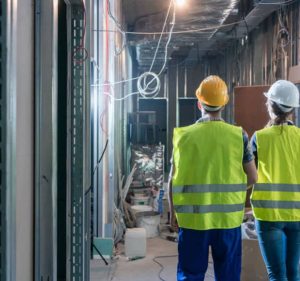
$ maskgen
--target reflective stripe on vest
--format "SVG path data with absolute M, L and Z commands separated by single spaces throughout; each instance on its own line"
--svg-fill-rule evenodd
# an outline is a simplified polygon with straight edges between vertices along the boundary
M 258 182 L 255 186 L 251 197 L 251 201 L 253 208 L 254 215 L 258 220 L 269 221 L 300 221 L 300 158 L 300 129 L 294 126 L 284 125 L 282 126 L 274 126 L 261 130 L 257 132 L 258 171 Z
M 252 202 L 252 204 L 253 206 L 259 208 L 269 208 L 286 209 L 300 209 L 300 201 L 282 201 L 260 200 L 256 200 Z
M 173 193 L 179 193 L 183 192 L 188 193 L 196 193 L 215 192 L 234 192 L 245 191 L 245 184 L 234 184 L 230 185 L 226 184 L 205 184 L 200 185 L 182 186 L 177 186 L 173 187 Z
M 290 192 L 300 192 L 300 185 L 292 184 L 267 184 L 269 183 L 264 184 L 260 183 L 255 185 L 255 191 L 273 191 Z
M 198 214 L 211 213 L 215 212 L 216 213 L 220 212 L 224 213 L 235 212 L 243 211 L 244 209 L 244 203 L 242 204 L 228 205 L 191 205 L 193 206 L 187 205 L 176 205 L 174 210 L 178 213 L 187 213 Z
M 246 178 L 243 171 L 242 162 L 244 148 L 243 143 L 242 129 L 219 121 L 213 121 L 211 122 L 195 124 L 191 126 L 174 129 L 173 146 L 173 156 L 175 168 L 175 172 L 172 179 L 173 189 L 173 202 L 179 226 L 185 228 L 200 230 L 233 228 L 240 226 L 243 218 L 243 212 L 246 193 Z

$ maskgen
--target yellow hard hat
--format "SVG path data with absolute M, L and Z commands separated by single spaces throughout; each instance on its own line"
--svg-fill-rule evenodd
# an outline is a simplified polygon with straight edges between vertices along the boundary
M 222 106 L 226 105 L 229 99 L 229 97 L 228 92 L 226 84 L 220 77 L 213 75 L 211 75 L 204 79 L 200 84 L 197 90 L 196 91 L 196 95 L 199 101 L 210 106 Z

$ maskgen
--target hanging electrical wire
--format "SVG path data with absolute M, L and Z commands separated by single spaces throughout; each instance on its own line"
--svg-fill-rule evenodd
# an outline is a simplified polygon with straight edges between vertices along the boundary
M 276 80 L 281 74 L 280 72 L 279 74 L 280 68 L 278 65 L 282 60 L 286 60 L 287 58 L 287 52 L 286 47 L 291 44 L 290 40 L 290 36 L 289 31 L 287 27 L 288 18 L 287 17 L 286 6 L 281 6 L 280 10 L 278 12 L 277 10 L 278 21 L 278 25 L 276 29 L 274 30 L 275 34 L 273 42 L 272 51 L 272 64 L 271 62 L 272 69 L 270 70 L 270 74 L 272 74 L 271 80 Z
M 249 27 L 247 22 L 244 16 L 243 20 L 247 31 L 247 37 L 249 33 Z
M 114 82 L 104 83 L 106 82 L 99 84 L 93 84 L 90 86 L 95 87 L 110 86 L 114 86 L 115 85 L 124 83 L 133 81 L 139 79 L 139 77 L 133 77 L 135 78 L 131 78 L 124 80 L 122 80 Z
M 141 94 L 142 97 L 147 98 L 150 96 L 152 97 L 152 98 L 157 96 L 159 92 L 161 85 L 158 75 L 153 72 L 144 72 L 139 78 L 137 82 L 137 86 L 139 94 Z M 147 82 L 148 78 L 150 81 Z M 150 85 L 155 84 L 152 86 Z M 151 78 L 152 76 L 152 80 Z
M 97 162 L 93 170 L 92 177 L 93 177 L 99 166 L 107 149 L 108 143 L 108 139 L 107 139 L 104 147 L 100 157 Z M 92 188 L 92 183 L 87 190 L 86 190 L 84 194 L 86 195 L 90 192 Z
M 169 6 L 167 14 L 164 23 L 161 35 L 158 42 L 154 57 L 153 58 L 149 71 L 146 72 L 142 74 L 139 78 L 137 82 L 137 87 L 140 94 L 145 98 L 155 98 L 159 93 L 159 92 L 161 85 L 159 77 L 164 70 L 166 66 L 167 61 L 168 47 L 170 43 L 172 37 L 173 31 L 175 24 L 175 9 L 174 0 L 171 0 Z M 172 6 L 173 4 L 173 15 L 171 23 L 171 27 L 168 38 L 166 43 L 164 52 L 165 52 L 164 58 L 164 62 L 162 67 L 158 74 L 151 72 L 153 66 L 156 58 L 157 53 L 159 48 L 162 35 L 166 26 L 166 23 Z
M 174 31 L 173 30 L 175 26 L 176 15 L 175 12 L 175 6 L 173 12 L 173 17 L 171 25 L 171 28 L 167 43 L 166 42 L 165 48 L 165 52 L 164 63 L 158 75 L 159 76 L 161 75 L 164 70 L 166 66 L 167 60 L 168 49 L 172 36 L 172 35 Z
M 290 43 L 290 35 L 287 27 L 287 16 L 286 12 L 282 7 L 278 12 L 279 30 L 277 34 L 277 41 L 280 42 L 282 50 L 283 52 L 284 50 L 284 48 L 288 46 Z
M 118 56 L 121 54 L 126 47 L 126 33 L 120 22 L 115 18 L 111 11 L 111 5 L 110 1 L 107 2 L 108 6 L 108 14 L 109 16 L 113 21 L 114 22 L 117 29 L 121 34 L 122 36 L 122 45 L 120 49 L 119 50 L 115 48 L 115 55 Z
M 148 35 L 157 35 L 157 34 L 161 35 L 168 34 L 168 38 L 166 46 L 166 48 L 168 47 L 171 39 L 171 35 L 175 34 L 194 33 L 202 31 L 207 31 L 215 29 L 219 29 L 223 27 L 233 26 L 234 25 L 239 24 L 244 22 L 244 20 L 228 24 L 218 25 L 219 26 L 214 26 L 198 29 L 189 30 L 181 31 L 175 31 L 173 30 L 175 25 L 175 21 L 174 19 L 174 23 L 171 28 L 170 31 L 166 32 L 162 31 L 163 32 L 124 32 L 129 34 Z M 90 86 L 92 87 L 101 87 L 107 85 L 116 85 L 129 82 L 140 79 L 140 76 L 132 78 L 131 78 L 124 80 L 106 83 L 101 83 L 99 84 L 95 83 Z M 128 97 L 138 94 L 138 92 L 134 92 L 136 93 L 131 93 L 126 96 L 127 97 L 121 98 L 114 98 L 111 94 L 107 93 L 104 93 L 107 95 L 113 98 L 114 100 L 119 101 L 123 100 Z M 164 64 L 159 73 L 160 76 L 165 67 L 167 60 L 167 53 L 165 53 L 165 55 Z M 107 32 L 116 32 L 111 30 Z M 101 30 L 103 32 L 107 30 Z M 173 2 L 172 0 L 171 3 Z M 98 30 L 93 30 L 96 31 Z
M 151 71 L 154 65 L 156 58 L 161 42 L 164 31 L 166 27 L 172 5 L 174 4 L 174 0 L 170 0 L 169 8 L 164 22 L 162 30 L 161 35 L 158 41 L 155 52 L 149 71 L 144 72 L 144 73 L 137 77 L 129 79 L 111 83 L 93 84 L 92 87 L 105 86 L 110 86 L 130 81 L 137 80 L 137 86 L 138 92 L 134 92 L 127 95 L 121 98 L 117 98 L 108 91 L 104 91 L 105 95 L 111 98 L 115 101 L 121 101 L 126 99 L 131 96 L 139 94 L 145 98 L 149 98 L 149 97 L 153 98 L 157 96 L 159 92 L 161 85 L 159 77 L 165 68 L 167 61 L 167 57 L 168 47 L 170 43 L 175 23 L 175 6 L 174 6 L 173 15 L 171 23 L 171 28 L 168 33 L 168 37 L 164 50 L 165 48 L 164 62 L 162 67 L 158 74 Z
M 140 92 L 135 92 L 128 94 L 125 96 L 121 98 L 116 98 L 115 96 L 108 92 L 104 92 L 104 95 L 108 96 L 114 100 L 115 101 L 122 101 L 126 99 L 131 96 L 138 95 L 139 93 Z
M 167 62 L 168 48 L 171 38 L 173 34 L 177 34 L 196 33 L 210 31 L 208 30 L 220 29 L 224 27 L 228 27 L 244 23 L 247 29 L 247 34 L 249 29 L 247 23 L 245 19 L 236 22 L 203 28 L 180 31 L 174 31 L 175 21 L 175 7 L 174 9 L 173 18 L 171 28 L 169 31 L 165 31 L 166 24 L 168 19 L 173 0 L 171 0 L 163 26 L 162 31 L 160 32 L 141 32 L 125 31 L 120 24 L 111 13 L 109 6 L 110 16 L 114 21 L 119 32 L 125 35 L 127 34 L 138 35 L 160 35 L 159 39 L 149 71 L 148 71 L 137 77 L 119 81 L 106 83 L 97 84 L 93 84 L 92 87 L 97 87 L 107 85 L 111 86 L 132 81 L 137 80 L 137 86 L 138 92 L 129 93 L 129 94 L 121 98 L 116 98 L 108 92 L 103 93 L 116 101 L 121 101 L 131 96 L 140 94 L 145 98 L 153 98 L 157 96 L 159 92 L 160 88 L 160 81 L 158 76 L 160 76 L 164 70 Z M 164 62 L 162 67 L 158 74 L 152 72 L 153 65 L 154 65 L 162 38 L 166 33 L 169 37 L 165 46 L 165 53 Z M 291 0 L 283 2 L 279 3 L 259 3 L 262 5 L 283 5 L 285 6 L 293 3 L 296 0 Z M 281 28 L 278 33 L 286 33 L 287 29 Z M 289 39 L 287 43 L 283 43 L 284 47 L 289 43 Z M 110 30 L 106 32 L 116 32 L 114 31 Z M 96 31 L 103 31 L 101 30 L 93 30 Z
M 281 42 L 281 47 L 284 48 L 289 45 L 290 41 L 290 38 L 288 30 L 286 28 L 282 28 L 278 31 L 277 36 L 277 40 Z
M 150 68 L 148 72 L 151 72 L 157 55 L 159 48 L 160 44 L 166 25 L 169 15 L 170 11 L 172 6 L 173 0 L 171 0 L 169 4 L 168 10 L 167 11 L 167 15 L 166 15 L 162 30 L 160 34 L 160 35 L 157 45 L 152 62 Z M 169 32 L 169 36 L 170 38 L 170 33 L 172 32 Z

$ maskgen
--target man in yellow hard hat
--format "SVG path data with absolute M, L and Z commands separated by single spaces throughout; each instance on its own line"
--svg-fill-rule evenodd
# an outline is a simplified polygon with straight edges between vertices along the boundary
M 175 128 L 173 138 L 173 162 L 169 185 L 169 194 L 171 222 L 174 222 L 175 213 L 179 228 L 177 280 L 194 281 L 200 281 L 204 280 L 208 264 L 208 255 L 210 246 L 214 264 L 215 280 L 226 281 L 239 281 L 241 269 L 241 232 L 240 228 L 243 218 L 247 186 L 254 184 L 257 178 L 256 169 L 246 133 L 241 128 L 226 123 L 221 117 L 221 112 L 229 99 L 227 87 L 224 81 L 219 76 L 210 76 L 202 81 L 196 92 L 199 107 L 203 117 L 191 126 Z

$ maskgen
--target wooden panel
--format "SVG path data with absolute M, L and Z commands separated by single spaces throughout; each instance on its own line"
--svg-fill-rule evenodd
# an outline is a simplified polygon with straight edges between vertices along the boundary
M 248 134 L 250 139 L 254 132 L 262 128 L 268 123 L 269 117 L 265 103 L 266 103 L 266 98 L 263 93 L 269 89 L 269 86 L 245 86 L 241 87 L 234 87 L 234 116 L 235 124 L 243 127 L 243 128 Z M 247 192 L 246 207 L 250 207 L 250 198 L 251 192 L 249 189 Z
M 241 87 L 234 87 L 234 116 L 235 124 L 243 127 L 250 137 L 252 136 L 255 131 L 260 129 L 264 127 L 267 123 L 269 118 L 265 104 L 266 102 L 266 98 L 263 93 L 269 89 L 269 86 L 245 86 Z
M 295 65 L 297 66 L 290 67 L 289 70 L 289 79 L 288 77 L 289 81 L 290 81 L 294 83 L 300 83 L 300 65 Z

